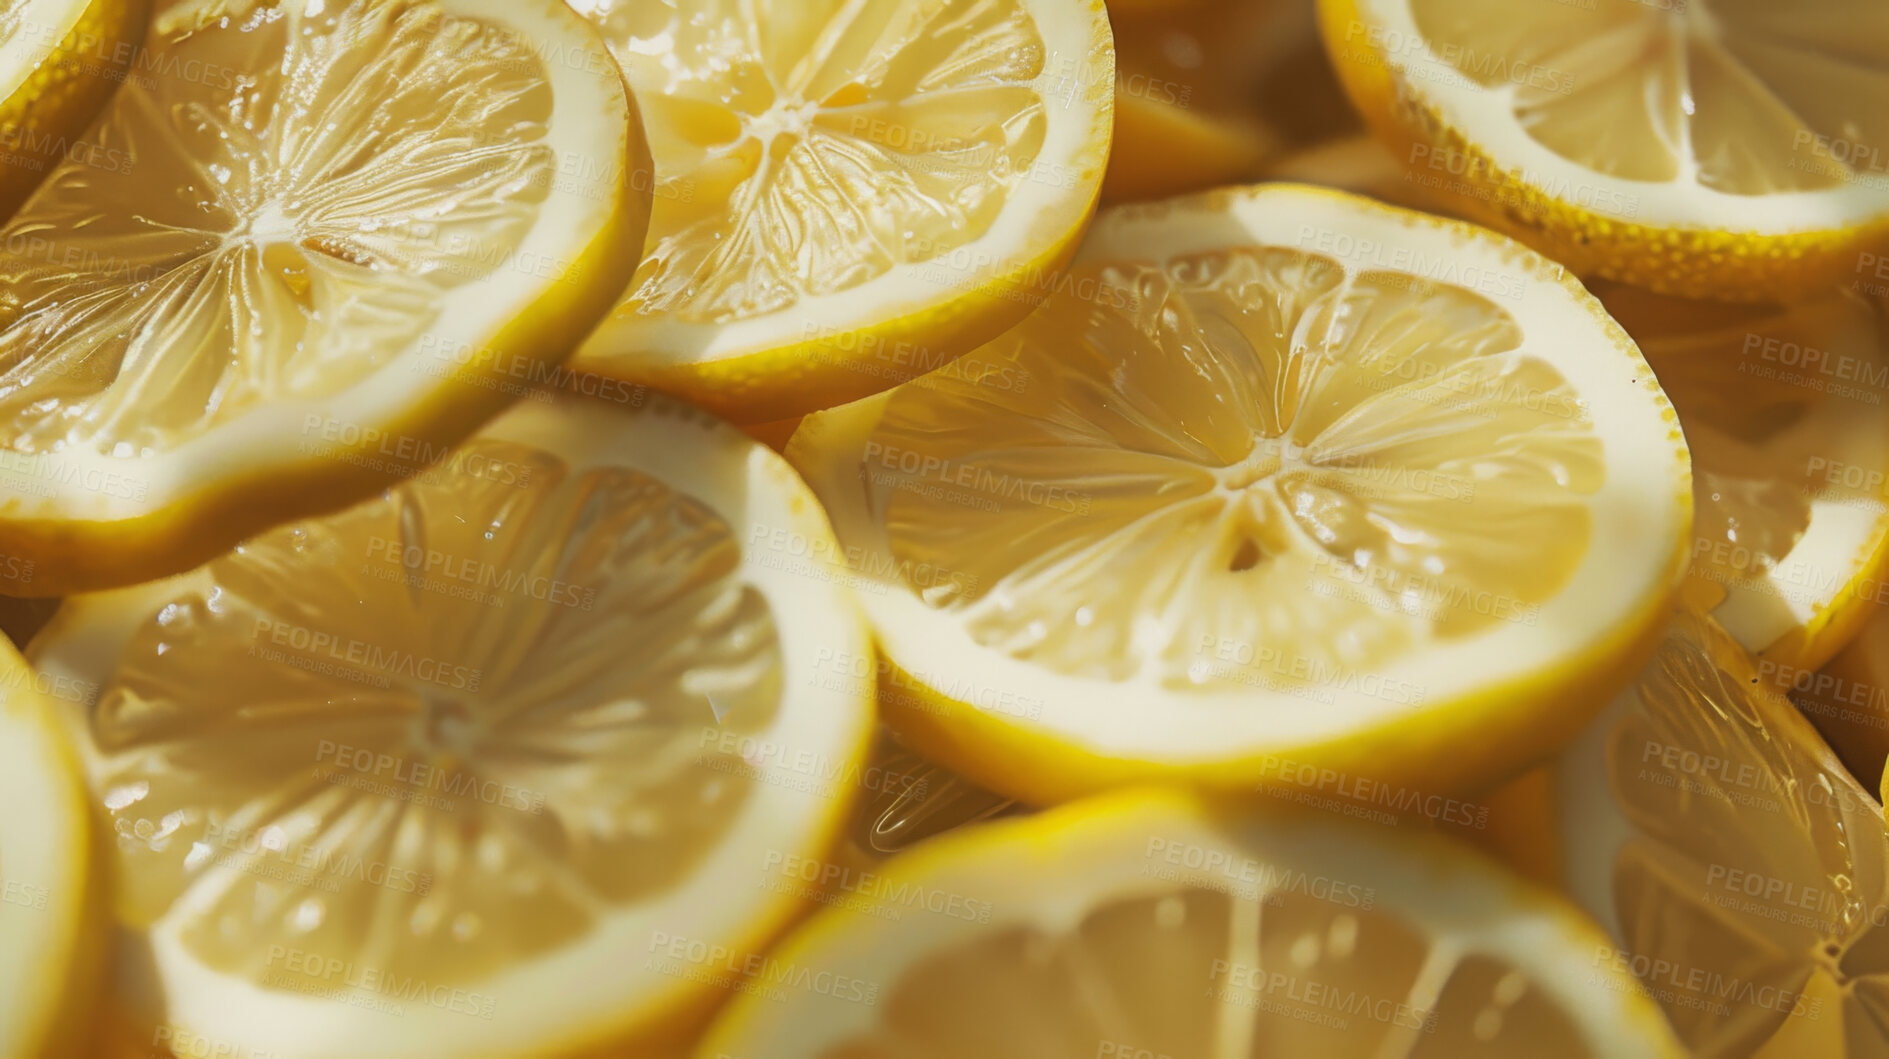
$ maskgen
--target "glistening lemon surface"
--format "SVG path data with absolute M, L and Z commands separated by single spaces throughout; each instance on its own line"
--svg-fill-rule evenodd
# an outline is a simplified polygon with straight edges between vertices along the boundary
M 1889 124 L 1879 103 L 1889 91 L 1889 7 L 1871 0 L 1805 0 L 1787 5 L 1738 0 L 1690 0 L 1680 3 L 1633 0 L 1320 0 L 1326 42 L 1354 100 L 1405 165 L 1444 170 L 1474 191 L 1458 198 L 1479 220 L 1508 228 L 1576 270 L 1688 297 L 1766 301 L 1818 291 L 1854 274 L 1858 258 L 1889 237 Z
M 1536 821 L 1539 829 L 1561 835 L 1561 882 L 1616 940 L 1597 963 L 1630 969 L 1651 989 L 1684 1043 L 1697 1055 L 1865 1057 L 1886 1054 L 1889 1036 L 1889 833 L 1880 804 L 1849 775 L 1805 718 L 1759 676 L 1750 656 L 1707 618 L 1679 614 L 1647 671 L 1560 758 L 1552 771 L 1551 817 Z
M 640 1054 L 682 1040 L 722 989 L 727 970 L 689 952 L 758 953 L 805 899 L 768 872 L 771 856 L 818 857 L 839 837 L 871 730 L 871 683 L 829 681 L 822 660 L 868 652 L 866 628 L 840 583 L 808 578 L 768 545 L 776 536 L 831 547 L 829 528 L 804 486 L 778 456 L 702 413 L 661 398 L 637 409 L 572 398 L 520 404 L 422 476 L 343 513 L 280 527 L 177 579 L 69 600 L 32 650 L 43 674 L 99 688 L 96 708 L 67 710 L 85 756 L 96 810 L 110 827 L 117 884 L 113 1030 L 147 1051 L 157 1029 L 254 1053 L 399 1057 L 559 1055 L 590 1048 Z
M 648 167 L 635 110 L 606 53 L 582 21 L 558 0 L 211 0 L 162 14 L 130 79 L 88 134 L 0 234 L 0 552 L 34 562 L 30 582 L 0 576 L 0 593 L 46 595 L 132 583 L 182 571 L 270 524 L 370 496 L 431 461 L 535 382 L 572 388 L 582 383 L 556 367 L 604 312 L 636 266 L 649 203 L 631 175 Z
M 989 788 L 1031 801 L 1053 800 L 1133 777 L 1184 778 L 1248 790 L 1296 762 L 1442 790 L 1496 776 L 1554 748 L 1631 676 L 1683 568 L 1690 513 L 1689 464 L 1672 410 L 1630 340 L 1559 267 L 1489 232 L 1316 189 L 1273 185 L 1109 211 L 1099 219 L 1059 294 L 1006 337 L 893 392 L 807 418 L 787 450 L 831 512 L 887 659 L 880 670 L 887 719 L 916 747 Z
M 785 419 L 888 388 L 1001 333 L 1044 298 L 1078 239 L 1098 194 L 1110 138 L 1116 65 L 1102 0 L 764 0 L 736 5 L 713 0 L 572 0 L 609 41 L 648 118 L 657 174 L 650 254 L 621 304 L 581 352 L 582 367 L 677 392 L 740 423 Z

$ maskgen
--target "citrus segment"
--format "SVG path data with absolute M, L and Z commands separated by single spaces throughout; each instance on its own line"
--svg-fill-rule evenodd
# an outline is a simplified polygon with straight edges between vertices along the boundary
M 1645 673 L 1563 756 L 1553 769 L 1557 832 L 1564 836 L 1566 888 L 1618 940 L 1603 961 L 1633 970 L 1660 1001 L 1682 1040 L 1698 1055 L 1879 1055 L 1889 1046 L 1879 1005 L 1889 974 L 1889 831 L 1880 804 L 1847 773 L 1809 723 L 1763 680 L 1747 652 L 1708 619 L 1685 613 L 1678 617 Z

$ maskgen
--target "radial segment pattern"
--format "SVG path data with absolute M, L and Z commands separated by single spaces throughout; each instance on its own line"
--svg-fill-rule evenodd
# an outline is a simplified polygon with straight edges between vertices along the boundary
M 1218 667 L 1201 644 L 1263 644 L 1298 663 L 1277 674 L 1284 684 L 1315 682 L 1318 673 L 1367 670 L 1432 641 L 1470 636 L 1499 622 L 1528 623 L 1566 581 L 1587 549 L 1591 517 L 1582 501 L 1603 484 L 1602 448 L 1581 401 L 1553 366 L 1529 354 L 1523 330 L 1506 310 L 1471 290 L 1382 271 L 1353 272 L 1318 254 L 1279 248 L 1243 248 L 1176 257 L 1163 266 L 1104 262 L 1081 266 L 1042 312 L 982 352 L 893 393 L 861 467 L 903 570 L 954 570 L 957 576 L 908 583 L 933 607 L 957 611 L 979 642 L 1064 673 L 1117 681 L 1153 676 L 1177 688 L 1246 678 L 1252 666 Z
M 784 309 L 802 298 L 848 291 L 901 265 L 938 260 L 986 234 L 1012 192 L 1025 180 L 1068 175 L 1033 173 L 1048 128 L 1036 82 L 1052 60 L 1022 0 L 857 2 L 842 0 L 574 0 L 573 5 L 600 27 L 638 96 L 658 173 L 648 255 L 629 292 L 630 311 L 697 322 L 728 322 Z M 1072 76 L 1070 91 L 1110 91 L 1112 86 L 1080 85 Z
M 1007 1059 L 1098 1054 L 1098 1042 L 1109 1042 L 1121 1054 L 1236 1057 L 1363 1055 L 1409 1059 L 1527 1054 L 1569 1059 L 1591 1056 L 1559 1007 L 1535 993 L 1526 974 L 1497 958 L 1437 943 L 1391 912 L 1372 909 L 1370 888 L 1345 880 L 1321 880 L 1330 893 L 1314 898 L 1304 874 L 1281 868 L 1276 892 L 1244 886 L 1235 894 L 1196 888 L 1112 899 L 1086 912 L 1067 930 L 1016 926 L 971 937 L 924 959 L 891 986 L 872 1031 L 822 1052 L 824 1059 Z
M 550 187 L 555 154 L 543 140 L 553 101 L 541 60 L 517 36 L 420 0 L 322 5 L 231 1 L 227 18 L 173 19 L 154 39 L 88 139 L 0 234 L 0 447 L 40 454 L 74 444 L 121 457 L 172 447 L 267 401 L 329 397 L 371 374 L 432 323 L 441 293 L 507 266 Z
M 579 938 L 612 909 L 663 893 L 688 877 L 753 792 L 743 758 L 700 742 L 706 724 L 745 738 L 766 729 L 779 706 L 781 657 L 772 613 L 756 589 L 735 576 L 740 546 L 729 526 L 699 502 L 633 470 L 612 466 L 573 473 L 557 458 L 519 443 L 485 440 L 461 448 L 449 464 L 343 515 L 275 530 L 194 574 L 134 635 L 90 722 L 120 868 L 120 920 L 142 925 L 177 907 L 191 911 L 183 941 L 204 964 L 275 989 L 306 986 L 283 955 L 375 970 L 363 988 L 387 993 L 402 983 L 463 984 Z
M 1410 0 L 1411 10 L 1432 51 L 1464 77 L 1505 94 L 1520 128 L 1546 148 L 1589 169 L 1630 180 L 1694 183 L 1736 196 L 1820 190 L 1863 181 L 1889 189 L 1889 113 L 1878 103 L 1889 94 L 1889 7 L 1872 0 L 1832 0 L 1811 5 L 1755 0 L 1587 0 Z
M 1687 617 L 1669 636 L 1604 745 L 1611 794 L 1631 829 L 1612 866 L 1612 888 L 1623 948 L 1686 1042 L 1701 1055 L 1752 1055 L 1768 1041 L 1778 1054 L 1876 1055 L 1889 1050 L 1889 836 L 1880 805 L 1851 778 L 1803 717 L 1784 698 L 1759 685 L 1752 667 L 1722 632 Z

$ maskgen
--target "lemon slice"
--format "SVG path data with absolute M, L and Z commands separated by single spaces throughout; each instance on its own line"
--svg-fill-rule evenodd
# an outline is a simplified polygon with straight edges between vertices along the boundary
M 1884 567 L 1889 566 L 1889 326 L 1880 307 L 1847 290 L 1787 307 L 1722 305 L 1663 297 L 1616 285 L 1596 284 L 1596 294 L 1640 346 L 1679 413 L 1694 461 L 1695 524 L 1687 597 L 1759 657 L 1761 675 L 1784 688 L 1825 663 L 1856 631 L 1872 610 L 1889 601 Z
M 1300 764 L 1445 792 L 1544 756 L 1630 677 L 1680 578 L 1690 520 L 1688 461 L 1672 412 L 1629 339 L 1560 268 L 1488 232 L 1318 189 L 1279 185 L 1111 210 L 1098 219 L 1062 293 L 1005 338 L 895 392 L 808 417 L 787 450 L 829 509 L 887 659 L 880 696 L 888 719 L 915 748 L 997 791 L 1037 803 L 1141 776 L 1179 777 L 1236 788 L 1284 781 Z
M 60 733 L 47 690 L 10 645 L 0 642 L 0 800 L 8 808 L 0 817 L 0 1055 L 26 1057 L 86 1054 L 105 938 L 100 922 L 101 892 L 82 782 L 69 745 Z
M 1879 103 L 1889 91 L 1889 8 L 1872 0 L 1817 0 L 1785 6 L 1733 0 L 1592 0 L 1321 0 L 1325 39 L 1354 99 L 1401 159 L 1418 171 L 1442 169 L 1478 189 L 1462 200 L 1489 223 L 1503 223 L 1571 267 L 1670 294 L 1765 301 L 1831 286 L 1855 272 L 1858 258 L 1889 235 L 1889 121 Z
M 1710 619 L 1680 614 L 1644 675 L 1574 742 L 1552 769 L 1553 828 L 1563 837 L 1563 883 L 1617 941 L 1595 964 L 1629 968 L 1651 990 L 1693 1055 L 1877 1057 L 1889 1049 L 1884 1007 L 1889 1001 L 1889 833 L 1880 804 L 1847 773 L 1809 723 L 1760 678 L 1750 657 Z
M 755 952 L 804 902 L 769 882 L 772 856 L 814 856 L 839 838 L 870 732 L 871 686 L 825 682 L 822 665 L 870 652 L 868 635 L 842 583 L 811 580 L 796 564 L 796 550 L 832 551 L 830 531 L 807 490 L 780 457 L 701 413 L 661 398 L 633 411 L 584 398 L 520 404 L 421 477 L 335 516 L 280 527 L 188 574 L 137 588 L 73 597 L 33 646 L 44 679 L 97 686 L 97 707 L 73 711 L 95 798 L 116 839 L 116 1020 L 131 1041 L 223 1041 L 243 1054 L 522 1056 L 609 1045 L 632 1053 L 678 1034 L 722 992 L 711 966 L 668 962 L 669 947 Z
M 131 583 L 188 569 L 265 526 L 361 499 L 427 464 L 533 384 L 596 391 L 603 386 L 556 367 L 604 312 L 635 266 L 649 195 L 632 190 L 632 171 L 647 164 L 633 107 L 615 70 L 583 22 L 554 0 L 225 0 L 180 8 L 160 18 L 130 78 L 79 148 L 0 232 L 0 553 L 37 564 L 30 582 L 0 578 L 0 594 L 45 595 Z M 112 152 L 137 162 L 114 170 L 86 159 Z
M 1592 964 L 1605 939 L 1571 909 L 1444 840 L 1310 818 L 1240 818 L 1173 794 L 1130 792 L 1058 808 L 1032 819 L 947 835 L 887 866 L 884 888 L 941 894 L 969 913 L 889 918 L 845 910 L 823 912 L 771 953 L 756 982 L 822 975 L 867 996 L 864 1004 L 837 989 L 739 997 L 717 1022 L 698 1054 L 736 1059 L 1042 1059 L 1046 1057 L 1452 1056 L 1636 1057 L 1681 1055 L 1651 1003 L 1624 973 Z
M 80 139 L 85 127 L 123 79 L 142 74 L 136 63 L 148 16 L 148 0 L 0 0 L 0 221 L 8 217 L 51 170 L 67 160 L 105 172 L 128 170 L 136 160 L 121 150 L 101 149 Z
M 785 419 L 878 391 L 932 369 L 1005 330 L 1049 294 L 1094 205 L 1108 152 L 1115 61 L 1102 0 L 765 2 L 733 8 L 706 0 L 571 0 L 600 30 L 617 56 L 648 120 L 657 178 L 649 255 L 620 305 L 579 354 L 580 367 L 677 392 L 740 423 Z

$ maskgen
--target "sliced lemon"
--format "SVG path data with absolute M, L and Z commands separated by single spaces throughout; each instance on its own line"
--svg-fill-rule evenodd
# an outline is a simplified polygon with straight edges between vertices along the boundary
M 47 175 L 65 160 L 105 170 L 128 168 L 134 161 L 122 152 L 98 151 L 80 138 L 89 122 L 122 81 L 143 75 L 136 60 L 148 18 L 148 0 L 0 0 L 0 220 L 6 219 Z
M 1851 276 L 1862 254 L 1889 237 L 1889 121 L 1879 103 L 1889 91 L 1889 8 L 1872 0 L 1819 0 L 1787 6 L 1729 0 L 1321 0 L 1325 40 L 1353 98 L 1400 158 L 1418 172 L 1443 170 L 1479 189 L 1461 200 L 1487 223 L 1501 223 L 1575 269 L 1676 295 L 1762 301 L 1815 290 Z
M 740 423 L 784 419 L 875 392 L 938 366 L 1008 328 L 1050 292 L 1094 206 L 1108 151 L 1115 63 L 1103 0 L 866 0 L 775 0 L 734 8 L 707 0 L 570 0 L 601 30 L 624 69 L 648 120 L 657 176 L 649 255 L 616 311 L 584 347 L 577 363 L 587 369 L 677 392 Z
M 1695 529 L 1686 597 L 1759 657 L 1761 674 L 1782 687 L 1824 664 L 1889 597 L 1889 324 L 1881 307 L 1847 290 L 1787 307 L 1726 305 L 1673 299 L 1613 284 L 1596 284 L 1596 294 L 1639 345 L 1679 413 L 1694 461 Z
M 556 366 L 606 310 L 634 267 L 649 200 L 630 175 L 647 165 L 634 109 L 607 55 L 580 19 L 553 0 L 223 0 L 180 8 L 159 18 L 132 77 L 72 155 L 0 233 L 0 554 L 36 564 L 31 581 L 8 580 L 0 562 L 0 594 L 47 595 L 135 582 L 188 569 L 262 527 L 371 495 L 431 461 L 534 383 L 597 390 L 601 382 L 560 373 Z
M 1889 1050 L 1884 1008 L 1889 1002 L 1889 832 L 1879 803 L 1848 774 L 1810 724 L 1764 681 L 1749 655 L 1709 618 L 1680 614 L 1646 671 L 1550 769 L 1553 817 L 1541 823 L 1562 837 L 1563 886 L 1617 940 L 1596 964 L 1628 968 L 1648 987 L 1694 1055 L 1878 1057 Z
M 946 836 L 888 865 L 883 890 L 940 894 L 945 912 L 895 919 L 840 908 L 822 913 L 773 951 L 755 977 L 756 993 L 733 1001 L 697 1054 L 735 1059 L 1085 1059 L 1096 1056 L 1243 1059 L 1264 1056 L 1636 1057 L 1681 1055 L 1654 1007 L 1626 974 L 1592 962 L 1606 940 L 1570 908 L 1445 840 L 1308 818 L 1241 818 L 1175 794 L 1128 792 L 1062 807 L 1028 820 L 987 825 Z M 837 983 L 825 991 L 766 985 L 804 979 Z
M 40 680 L 9 644 L 0 643 L 0 803 L 7 807 L 0 815 L 0 1056 L 16 1057 L 85 1055 L 92 1026 L 90 1015 L 99 992 L 104 930 L 99 920 L 103 900 L 80 772 Z
M 116 1022 L 130 1041 L 223 1041 L 238 1054 L 511 1057 L 610 1046 L 636 1053 L 679 1034 L 723 993 L 712 966 L 668 960 L 668 949 L 755 951 L 804 903 L 800 895 L 769 887 L 773 858 L 814 856 L 838 839 L 870 733 L 871 686 L 827 681 L 828 659 L 866 657 L 870 640 L 843 583 L 808 578 L 793 556 L 808 547 L 831 551 L 830 530 L 811 496 L 780 457 L 701 413 L 661 398 L 633 411 L 584 398 L 520 404 L 423 476 L 335 516 L 283 526 L 194 571 L 160 583 L 69 599 L 32 650 L 44 679 L 97 686 L 97 707 L 72 710 L 96 803 L 116 841 Z
M 1240 789 L 1278 780 L 1292 762 L 1446 791 L 1544 757 L 1634 673 L 1683 570 L 1691 504 L 1687 456 L 1671 410 L 1629 339 L 1559 267 L 1489 232 L 1319 189 L 1278 185 L 1111 210 L 1099 218 L 1061 292 L 1016 330 L 952 366 L 881 396 L 807 418 L 787 451 L 828 507 L 883 649 L 882 700 L 888 719 L 917 749 L 993 790 L 1038 803 L 1138 777 L 1179 777 Z

